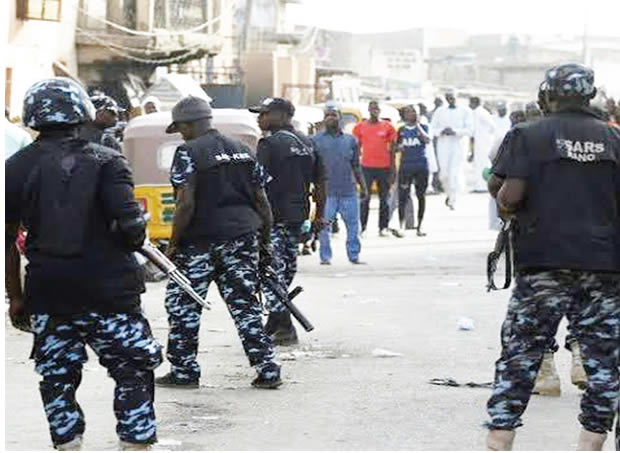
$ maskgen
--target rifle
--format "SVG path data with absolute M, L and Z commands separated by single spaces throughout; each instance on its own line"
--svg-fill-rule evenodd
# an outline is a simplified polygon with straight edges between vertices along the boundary
M 265 288 L 266 287 L 276 294 L 293 316 L 307 332 L 314 330 L 314 327 L 311 323 L 301 312 L 291 300 L 300 294 L 303 290 L 302 286 L 297 286 L 288 294 L 280 288 L 276 282 L 275 273 L 270 264 L 261 263 L 259 273 L 259 280 L 261 288 Z
M 181 273 L 173 262 L 168 259 L 160 250 L 147 239 L 138 251 L 141 254 L 150 261 L 171 279 L 177 283 L 186 294 L 187 294 L 204 308 L 210 310 L 211 308 L 210 303 L 206 300 L 201 298 L 199 294 L 192 288 L 191 283 L 188 278 Z
M 512 257 L 513 253 L 512 244 L 512 219 L 508 219 L 503 222 L 502 228 L 498 234 L 493 251 L 488 254 L 487 261 L 487 292 L 500 289 L 506 289 L 510 287 L 512 276 Z M 494 279 L 494 275 L 497 270 L 498 261 L 503 253 L 505 257 L 505 273 L 504 284 L 502 288 L 498 288 L 495 284 Z

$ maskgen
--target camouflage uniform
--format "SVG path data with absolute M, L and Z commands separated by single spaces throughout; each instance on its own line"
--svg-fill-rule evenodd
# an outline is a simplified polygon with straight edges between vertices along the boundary
M 98 177 L 97 209 L 88 203 L 89 211 L 105 213 L 107 218 L 92 216 L 85 219 L 81 211 L 71 218 L 72 223 L 83 222 L 89 226 L 83 235 L 89 240 L 87 249 L 76 236 L 68 238 L 76 244 L 74 255 L 67 256 L 54 249 L 55 236 L 42 226 L 40 194 L 52 187 L 54 196 L 56 187 L 49 183 L 56 169 L 49 160 L 44 163 L 36 143 L 6 161 L 7 174 L 12 175 L 5 188 L 7 205 L 7 223 L 21 224 L 30 229 L 26 250 L 29 262 L 25 286 L 25 302 L 31 314 L 29 326 L 34 334 L 33 355 L 36 373 L 41 374 L 40 391 L 54 447 L 79 449 L 85 426 L 84 415 L 76 399 L 76 392 L 81 382 L 82 366 L 87 360 L 86 345 L 90 346 L 115 382 L 114 410 L 118 421 L 116 429 L 121 441 L 131 444 L 150 444 L 156 442 L 156 426 L 154 410 L 154 369 L 162 362 L 161 347 L 153 337 L 148 322 L 139 309 L 140 295 L 144 290 L 143 280 L 132 254 L 144 240 L 145 230 L 139 207 L 133 198 L 133 182 L 129 167 L 117 152 L 99 147 L 87 147 L 81 140 L 54 138 L 60 132 L 94 120 L 95 109 L 84 89 L 78 83 L 66 78 L 54 78 L 35 83 L 25 94 L 23 116 L 25 125 L 42 132 L 37 142 L 45 143 L 59 154 L 66 151 L 62 163 L 72 163 L 68 150 L 77 146 L 81 155 L 96 156 L 99 173 L 90 173 L 95 158 L 75 172 Z M 22 183 L 33 178 L 33 168 L 46 175 L 45 184 L 29 186 Z M 104 221 L 115 220 L 118 230 L 113 236 Z M 29 205 L 22 200 L 34 197 L 38 201 Z M 62 185 L 69 195 L 71 185 Z M 39 175 L 34 178 L 38 184 L 43 177 Z
M 194 289 L 204 298 L 211 281 L 215 281 L 234 321 L 251 366 L 255 367 L 259 375 L 267 379 L 279 378 L 279 367 L 274 363 L 275 354 L 270 340 L 263 330 L 261 315 L 261 307 L 255 295 L 258 285 L 258 241 L 255 233 L 235 240 L 212 244 L 206 251 L 192 246 L 181 249 L 175 260 L 180 269 L 190 280 Z M 167 357 L 172 366 L 171 370 L 175 378 L 180 382 L 194 381 L 200 377 L 200 366 L 196 360 L 198 347 L 201 306 L 190 298 L 173 280 L 167 286 L 166 307 L 170 329 L 168 338 Z
M 87 360 L 86 344 L 91 347 L 116 383 L 114 403 L 114 410 L 117 420 L 116 430 L 120 440 L 132 443 L 153 443 L 157 440 L 154 407 L 154 369 L 162 362 L 161 347 L 152 336 L 148 322 L 142 314 L 126 313 L 104 314 L 98 312 L 67 316 L 51 316 L 47 314 L 35 314 L 31 317 L 34 335 L 33 357 L 35 361 L 35 371 L 43 377 L 39 386 L 54 445 L 66 443 L 83 433 L 85 428 L 84 415 L 76 399 L 76 392 L 80 384 L 82 366 Z
M 282 288 L 281 293 L 286 294 L 297 272 L 298 239 L 300 231 L 300 226 L 290 226 L 281 224 L 277 224 L 273 226 L 270 234 L 272 251 L 271 258 L 271 265 L 274 272 L 270 274 L 278 280 L 271 285 L 264 285 L 262 290 L 265 297 L 266 306 L 270 313 L 280 313 L 287 312 L 287 308 L 274 291 L 269 288 L 278 286 Z
M 215 281 L 233 319 L 249 362 L 256 370 L 260 377 L 269 380 L 280 378 L 280 367 L 274 362 L 275 356 L 271 340 L 264 332 L 261 316 L 262 312 L 261 306 L 257 298 L 259 251 L 257 233 L 251 233 L 232 240 L 214 242 L 207 246 L 184 245 L 174 258 L 179 270 L 191 281 L 192 287 L 205 299 L 210 281 Z M 171 372 L 177 382 L 182 383 L 196 381 L 200 376 L 200 367 L 196 359 L 198 348 L 201 306 L 188 296 L 174 281 L 169 281 L 165 302 L 170 328 L 168 339 L 167 357 L 171 364 Z M 171 172 L 171 182 L 175 187 L 184 184 L 187 176 L 195 171 L 194 163 L 185 149 L 179 148 L 176 153 Z M 256 164 L 253 177 L 256 184 L 264 186 L 268 178 L 261 165 Z
M 619 386 L 618 365 L 620 329 L 620 275 L 567 270 L 552 270 L 518 275 L 501 333 L 502 353 L 496 364 L 495 384 L 492 396 L 487 405 L 491 421 L 488 426 L 494 429 L 513 429 L 521 425 L 520 417 L 526 408 L 546 346 L 555 335 L 562 316 L 569 317 L 574 329 L 574 334 L 581 347 L 584 367 L 588 377 L 588 386 L 582 398 L 580 421 L 586 430 L 597 433 L 603 433 L 611 430 L 617 407 Z

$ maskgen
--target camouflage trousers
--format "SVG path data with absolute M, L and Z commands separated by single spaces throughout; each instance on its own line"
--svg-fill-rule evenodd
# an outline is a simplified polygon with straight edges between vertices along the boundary
M 211 281 L 215 281 L 233 319 L 250 365 L 254 367 L 259 375 L 267 379 L 279 378 L 279 366 L 274 362 L 275 354 L 271 340 L 265 333 L 262 322 L 262 308 L 256 296 L 258 285 L 258 240 L 254 233 L 237 239 L 213 244 L 206 248 L 190 246 L 182 248 L 174 259 L 179 269 L 190 281 L 193 287 L 202 298 L 206 298 L 208 287 Z M 200 321 L 202 307 L 187 295 L 174 281 L 170 280 L 167 287 L 165 306 L 168 314 L 169 331 L 166 355 L 170 363 L 173 376 L 180 382 L 194 381 L 200 377 L 200 366 L 197 361 Z
M 278 286 L 282 289 L 280 294 L 287 294 L 290 286 L 297 272 L 298 240 L 301 228 L 297 225 L 291 226 L 280 224 L 275 224 L 271 231 L 271 265 L 273 269 L 273 275 L 277 280 L 263 289 L 267 309 L 271 313 L 281 313 L 287 311 L 286 307 L 275 292 L 271 291 L 268 286 Z
M 33 354 L 36 372 L 44 378 L 40 383 L 40 391 L 54 446 L 68 442 L 85 431 L 84 415 L 76 399 L 76 392 L 81 382 L 82 366 L 88 359 L 85 346 L 89 345 L 99 357 L 99 361 L 116 383 L 113 406 L 117 421 L 116 431 L 121 441 L 150 444 L 156 442 L 156 425 L 154 409 L 154 369 L 162 363 L 161 347 L 153 337 L 147 319 L 141 314 L 117 313 L 113 314 L 88 313 L 58 317 L 45 314 L 32 314 L 34 337 Z
M 617 409 L 619 388 L 620 308 L 620 276 L 582 271 L 552 270 L 518 275 L 501 333 L 502 351 L 500 359 L 496 362 L 495 381 L 492 396 L 486 404 L 491 421 L 486 426 L 498 429 L 514 429 L 522 424 L 520 418 L 527 406 L 545 350 L 551 338 L 555 336 L 559 323 L 564 315 L 570 318 L 575 338 L 580 344 L 584 367 L 588 378 L 588 385 L 582 397 L 579 421 L 586 430 L 601 433 L 611 430 Z

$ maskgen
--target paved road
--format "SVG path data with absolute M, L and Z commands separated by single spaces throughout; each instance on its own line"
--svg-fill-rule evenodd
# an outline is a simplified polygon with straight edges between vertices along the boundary
M 216 303 L 213 311 L 203 316 L 199 361 L 204 369 L 200 390 L 158 390 L 156 399 L 160 444 L 157 449 L 196 450 L 483 450 L 485 405 L 490 390 L 482 388 L 457 388 L 428 385 L 429 379 L 450 377 L 460 382 L 487 382 L 493 379 L 493 363 L 499 355 L 499 331 L 509 292 L 485 293 L 484 259 L 495 238 L 486 228 L 487 194 L 464 195 L 456 212 L 447 211 L 440 196 L 429 197 L 425 238 L 379 238 L 371 226 L 363 244 L 362 257 L 369 265 L 352 267 L 344 257 L 344 233 L 334 238 L 333 266 L 318 266 L 318 256 L 302 257 L 297 282 L 306 289 L 296 302 L 318 328 L 310 334 L 302 334 L 298 347 L 279 349 L 285 385 L 278 391 L 253 390 L 249 385 L 254 373 L 247 364 L 231 320 L 213 285 L 209 297 Z M 28 335 L 6 328 L 6 449 L 27 450 L 51 448 L 32 365 L 27 359 L 31 345 Z M 577 441 L 579 391 L 569 383 L 570 354 L 562 349 L 556 360 L 563 380 L 561 398 L 533 397 L 514 447 L 521 450 L 573 450 Z M 87 416 L 86 449 L 114 449 L 116 444 L 112 406 L 113 383 L 93 359 L 87 364 L 78 397 Z M 145 299 L 145 309 L 157 337 L 165 344 L 167 328 L 163 304 L 164 284 L 151 284 Z M 457 320 L 462 317 L 473 318 L 476 327 L 471 331 L 457 330 Z M 399 354 L 395 357 L 377 357 L 377 348 Z M 169 370 L 166 363 L 156 371 L 159 376 Z M 560 326 L 559 340 L 563 342 L 565 326 Z M 377 221 L 373 211 L 370 225 Z

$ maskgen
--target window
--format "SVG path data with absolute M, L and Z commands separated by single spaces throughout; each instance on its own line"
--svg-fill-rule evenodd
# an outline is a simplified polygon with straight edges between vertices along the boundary
M 30 19 L 36 20 L 61 21 L 61 4 L 62 0 L 17 0 L 17 17 L 23 20 Z
M 177 147 L 184 142 L 178 141 L 174 141 L 172 142 L 166 143 L 160 146 L 158 150 L 158 165 L 159 169 L 167 171 L 171 169 L 175 152 Z

